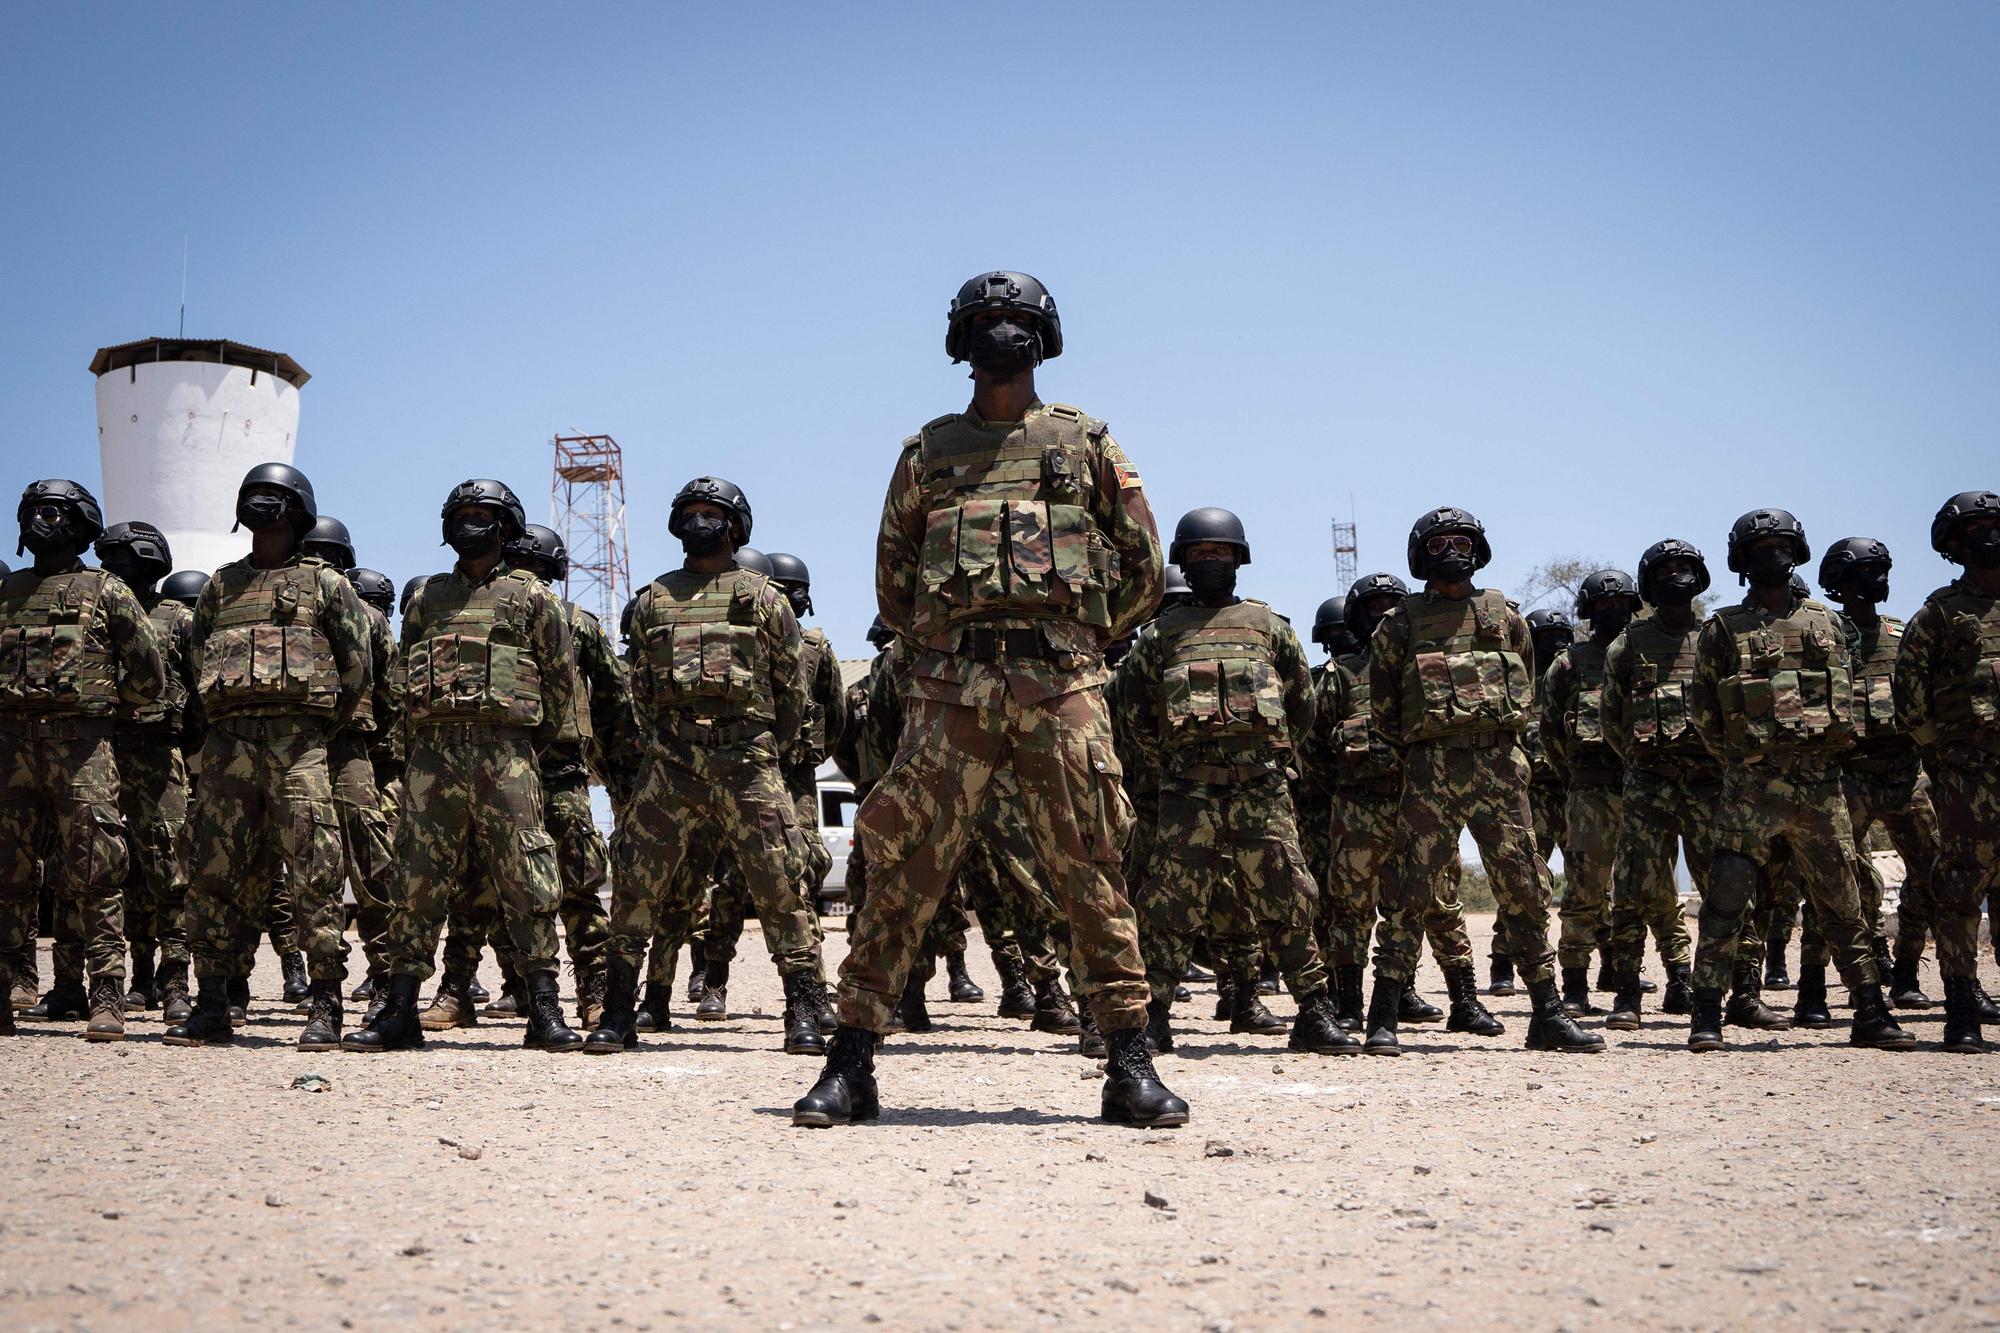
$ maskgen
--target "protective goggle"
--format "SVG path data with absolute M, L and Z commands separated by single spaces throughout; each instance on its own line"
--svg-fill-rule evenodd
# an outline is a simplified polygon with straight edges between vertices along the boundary
M 1476 543 L 1471 536 L 1460 533 L 1434 535 L 1426 543 L 1426 549 L 1430 555 L 1441 555 L 1449 551 L 1467 555 L 1474 551 Z

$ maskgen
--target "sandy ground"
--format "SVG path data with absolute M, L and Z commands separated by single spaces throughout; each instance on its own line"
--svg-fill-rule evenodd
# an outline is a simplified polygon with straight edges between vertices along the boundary
M 425 1053 L 379 1057 L 295 1053 L 298 1017 L 261 998 L 236 1049 L 163 1048 L 157 1014 L 135 1020 L 123 1045 L 86 1045 L 74 1026 L 27 1026 L 0 1061 L 6 1192 L 0 1227 L 0 1328 L 176 1328 L 265 1323 L 354 1328 L 525 1325 L 978 1328 L 1048 1324 L 1200 1329 L 1495 1324 L 1534 1328 L 1975 1326 L 2000 1324 L 1994 1229 L 2000 1224 L 2000 1060 L 1939 1054 L 1940 1010 L 1903 1017 L 1932 1046 L 1909 1054 L 1850 1052 L 1843 1031 L 1785 1034 L 1705 1058 L 1686 1054 L 1680 1021 L 1656 1017 L 1594 1059 L 1524 1053 L 1525 998 L 1492 1001 L 1511 1031 L 1490 1042 L 1419 1029 L 1401 1060 L 1297 1056 L 1209 1021 L 1208 987 L 1183 1009 L 1183 1053 L 1160 1063 L 1195 1115 L 1181 1132 L 1134 1132 L 1095 1121 L 1101 1074 L 1066 1042 L 994 1016 L 993 1005 L 934 1004 L 935 1034 L 893 1039 L 880 1062 L 885 1119 L 854 1130 L 794 1131 L 787 1111 L 818 1065 L 779 1052 L 776 979 L 761 956 L 738 962 L 736 1021 L 678 1027 L 620 1058 L 554 1056 L 520 1050 L 521 1024 L 504 1020 L 434 1039 Z M 271 997 L 277 969 L 266 955 L 255 985 Z M 322 1093 L 293 1087 L 312 1072 L 332 1080 Z

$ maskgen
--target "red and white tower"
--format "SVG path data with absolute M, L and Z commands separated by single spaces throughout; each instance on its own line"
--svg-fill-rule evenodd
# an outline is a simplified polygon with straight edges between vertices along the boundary
M 570 554 L 570 570 L 563 596 L 594 612 L 614 636 L 621 611 L 632 594 L 621 447 L 608 435 L 555 436 L 551 526 L 560 534 Z

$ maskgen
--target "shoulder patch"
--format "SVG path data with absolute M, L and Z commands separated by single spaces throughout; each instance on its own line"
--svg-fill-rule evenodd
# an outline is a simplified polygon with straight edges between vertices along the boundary
M 1135 466 L 1121 453 L 1111 459 L 1120 490 L 1133 490 L 1142 488 L 1142 480 Z

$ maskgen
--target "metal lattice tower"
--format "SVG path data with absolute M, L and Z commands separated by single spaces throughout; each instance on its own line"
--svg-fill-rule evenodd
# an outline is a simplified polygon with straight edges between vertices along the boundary
M 609 435 L 554 436 L 554 472 L 552 486 L 551 525 L 561 536 L 570 554 L 570 574 L 564 585 L 564 596 L 596 614 L 611 629 L 632 592 L 620 445 Z
M 1337 520 L 1332 523 L 1332 539 L 1336 586 L 1343 591 L 1352 585 L 1358 576 L 1358 549 L 1356 525 L 1352 522 L 1342 522 Z

